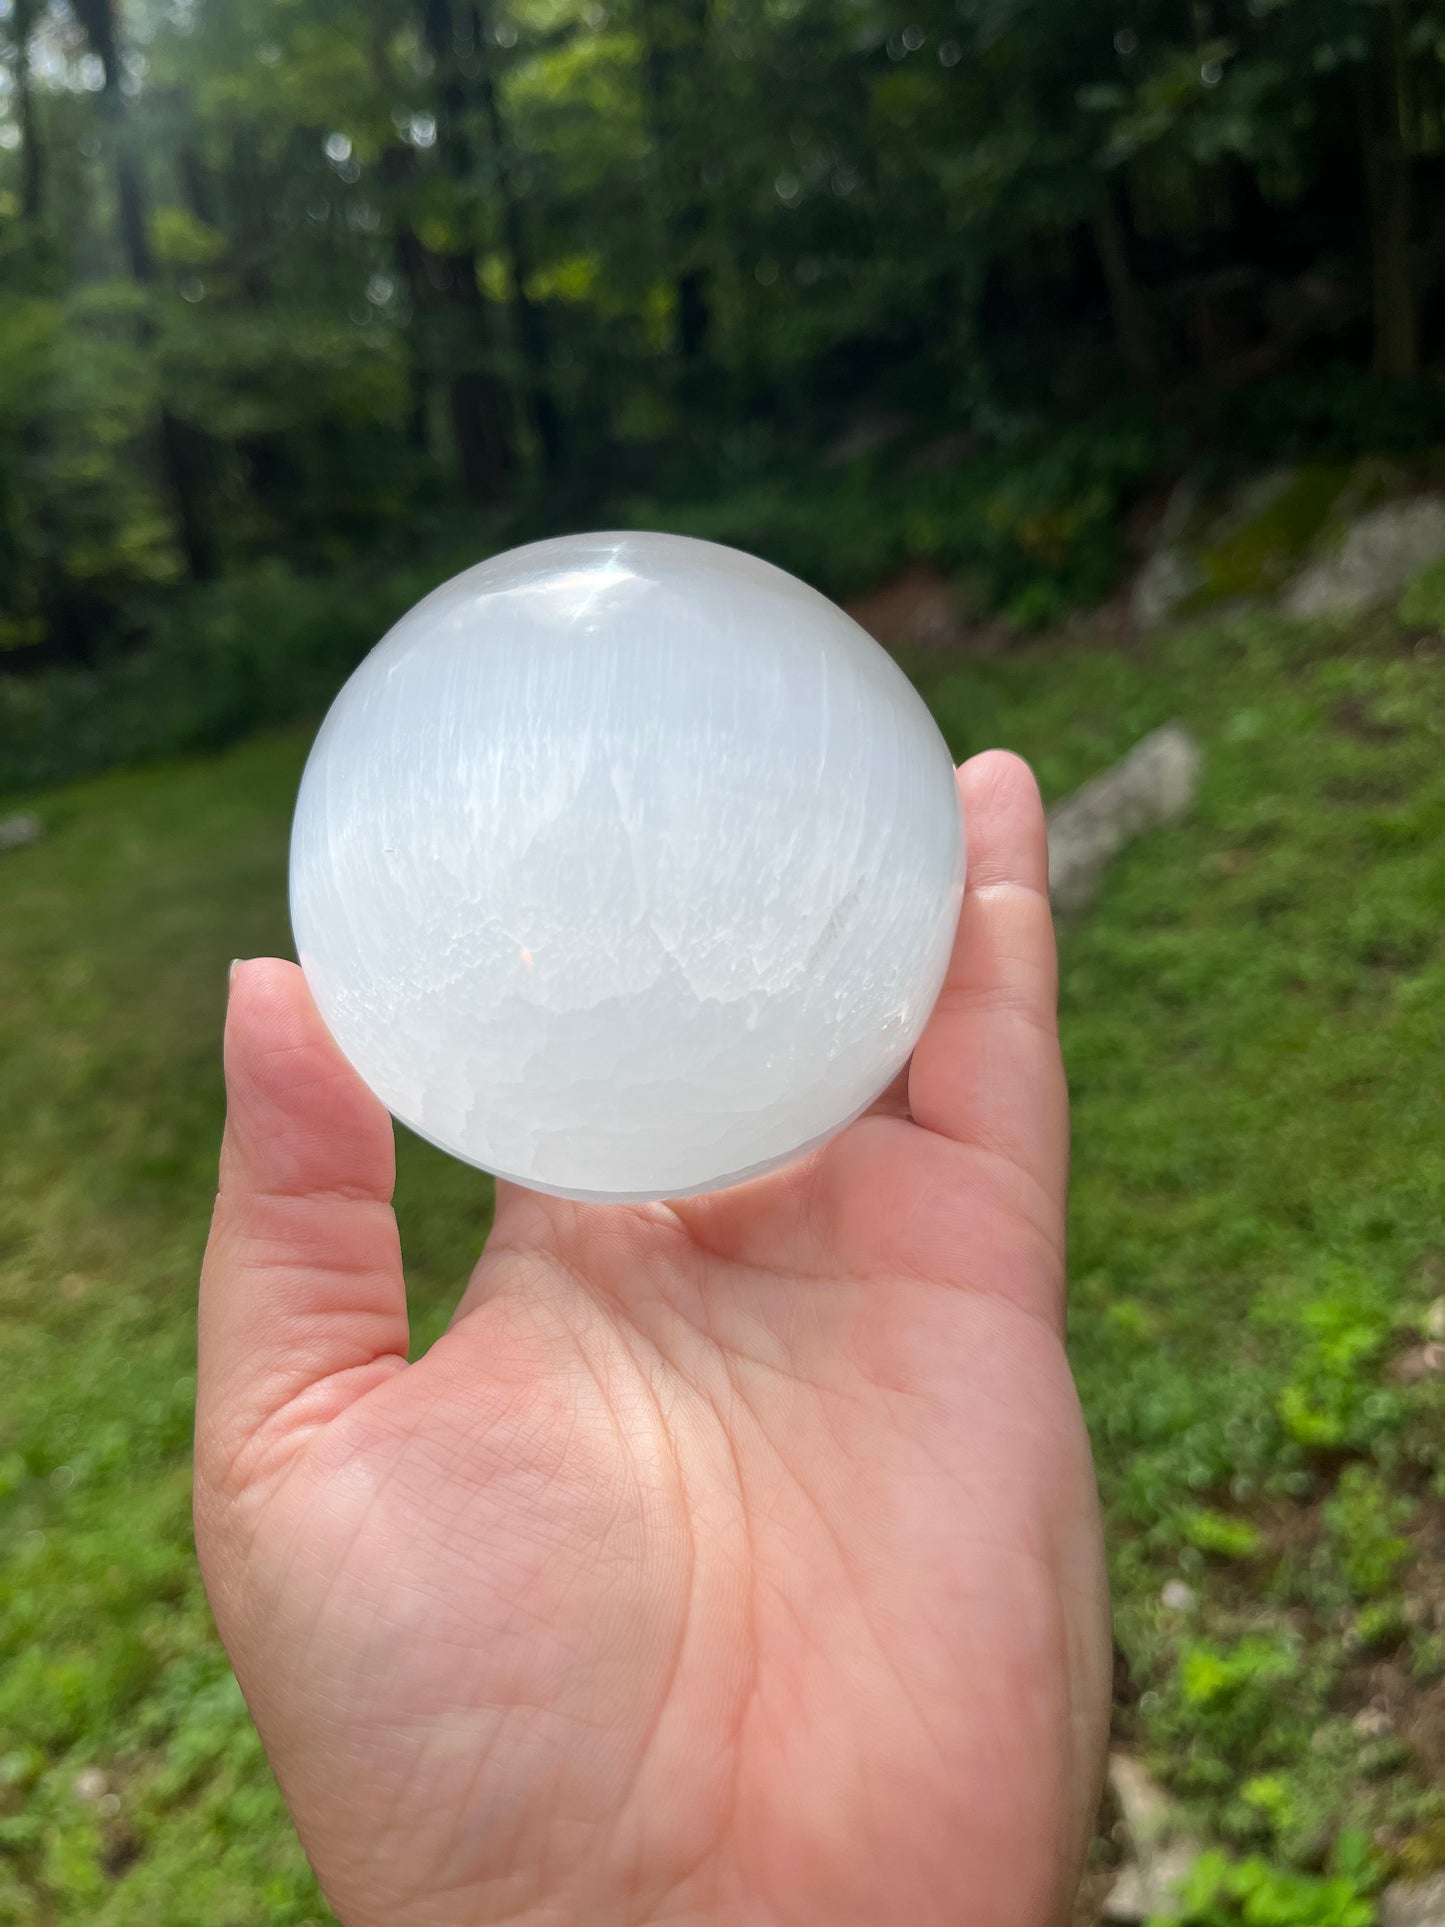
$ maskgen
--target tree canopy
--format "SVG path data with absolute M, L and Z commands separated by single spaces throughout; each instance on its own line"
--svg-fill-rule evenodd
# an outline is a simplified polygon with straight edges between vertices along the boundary
M 637 491 L 697 497 L 900 414 L 969 437 L 969 448 L 1079 420 L 1110 397 L 1141 396 L 1139 420 L 1177 420 L 1282 372 L 1372 369 L 1385 383 L 1421 380 L 1441 342 L 1445 0 L 683 0 L 0 0 L 0 662 L 83 661 L 132 641 L 168 588 L 277 552 L 318 568 L 378 547 L 405 553 L 449 516 L 500 529 L 584 521 Z

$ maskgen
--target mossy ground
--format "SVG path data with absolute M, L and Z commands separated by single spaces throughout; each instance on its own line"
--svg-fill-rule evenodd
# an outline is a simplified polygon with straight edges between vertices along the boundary
M 1350 491 L 1351 469 L 1345 464 L 1316 464 L 1281 472 L 1255 505 L 1229 519 L 1224 526 L 1205 532 L 1197 555 L 1203 583 L 1194 600 L 1195 608 L 1266 596 L 1281 588 L 1326 529 L 1342 498 Z
M 1223 1842 L 1308 1866 L 1347 1824 L 1417 1868 L 1439 1853 L 1441 1821 L 1427 1789 L 1445 1748 L 1445 1436 L 1441 1375 L 1412 1376 L 1428 1305 L 1445 1291 L 1445 657 L 1434 638 L 1385 623 L 1349 638 L 1250 619 L 1133 650 L 1050 643 L 923 678 L 957 753 L 1005 741 L 1033 759 L 1047 793 L 1060 794 L 1172 716 L 1205 745 L 1204 789 L 1188 823 L 1141 840 L 1114 867 L 1095 908 L 1063 932 L 1063 1017 L 1075 1113 L 1071 1345 L 1097 1451 L 1109 1528 L 1120 1653 L 1117 1724 Z M 0 860 L 0 1298 L 7 1391 L 0 1413 L 0 1927 L 293 1927 L 326 1919 L 205 1613 L 191 1549 L 188 1496 L 196 1270 L 206 1230 L 222 1106 L 217 1049 L 228 959 L 286 948 L 284 845 L 305 739 L 294 732 L 203 761 L 113 775 L 39 797 L 45 841 Z M 401 1145 L 399 1207 L 420 1345 L 438 1329 L 486 1229 L 487 1181 L 409 1138 Z

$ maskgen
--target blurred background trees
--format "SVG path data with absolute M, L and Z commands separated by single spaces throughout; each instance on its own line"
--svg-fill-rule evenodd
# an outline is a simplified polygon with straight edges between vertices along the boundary
M 930 516 L 952 561 L 985 561 L 985 592 L 1053 605 L 1108 586 L 1107 525 L 1187 451 L 1305 445 L 1346 452 L 1439 437 L 1445 404 L 1428 373 L 1445 333 L 1445 0 L 610 0 L 0 0 L 0 676 L 105 661 L 144 645 L 185 588 L 269 562 L 322 573 L 365 559 L 476 552 L 503 538 L 753 492 L 741 532 L 789 562 L 787 477 L 837 474 L 885 443 L 951 436 L 947 464 L 994 477 L 987 499 L 938 491 L 908 506 L 915 547 Z M 855 546 L 828 503 L 833 546 Z
M 194 1287 L 223 1102 L 216 1042 L 228 959 L 286 950 L 286 830 L 311 724 L 386 625 L 441 579 L 503 546 L 572 527 L 667 527 L 754 549 L 849 601 L 907 660 L 957 756 L 1009 742 L 1060 798 L 1173 717 L 1204 746 L 1204 783 L 1189 821 L 1135 846 L 1061 945 L 1063 1026 L 1075 1116 L 1070 1344 L 1102 1478 L 1116 1608 L 1114 1744 L 1183 1806 L 1179 1835 L 1247 1858 L 1204 1857 L 1191 1879 L 1187 1927 L 1359 1927 L 1380 1882 L 1445 1869 L 1445 1087 L 1438 1076 L 1445 956 L 1445 0 L 126 0 L 0 0 L 0 1303 L 9 1372 L 0 1406 L 0 1924 L 315 1927 L 325 1914 L 217 1643 L 195 1571 L 190 1509 Z M 402 1131 L 399 1199 L 418 1346 L 444 1328 L 486 1223 L 485 1181 Z M 1362 530 L 1378 573 L 1381 516 L 1396 532 L 1377 595 L 1291 620 L 1300 569 L 1339 576 Z M 1076 1923 L 1096 1921 L 1130 1827 L 1106 1806 Z

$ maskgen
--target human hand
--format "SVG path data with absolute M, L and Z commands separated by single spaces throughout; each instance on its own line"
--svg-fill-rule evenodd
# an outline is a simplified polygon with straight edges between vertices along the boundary
M 225 1041 L 230 1110 L 201 1306 L 196 1533 L 216 1618 L 306 1848 L 345 1927 L 628 1927 L 661 1921 L 734 1927 L 1035 1927 L 1066 1918 L 1098 1793 L 1108 1702 L 1107 1608 L 1093 1470 L 1062 1343 L 1067 1128 L 1041 806 L 1025 766 L 993 752 L 960 772 L 971 845 L 967 893 L 949 980 L 907 1074 L 877 1109 L 803 1163 L 732 1190 L 670 1205 L 576 1205 L 499 1184 L 495 1227 L 447 1334 L 410 1365 L 389 1119 L 331 1042 L 295 966 L 263 959 L 236 969 Z

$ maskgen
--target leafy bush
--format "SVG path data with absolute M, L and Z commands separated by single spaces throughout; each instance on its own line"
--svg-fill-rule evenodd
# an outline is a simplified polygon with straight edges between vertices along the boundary
M 1407 627 L 1445 632 L 1445 557 L 1418 573 L 1406 588 L 1398 607 L 1398 619 Z
M 1323 1513 L 1333 1555 L 1356 1599 L 1376 1602 L 1389 1592 L 1410 1552 L 1409 1544 L 1395 1529 L 1409 1518 L 1410 1508 L 1388 1490 L 1374 1471 L 1359 1464 L 1347 1468 Z
M 1364 1841 L 1353 1835 L 1344 1837 L 1336 1851 L 1334 1873 L 1324 1878 L 1291 1873 L 1256 1857 L 1232 1863 L 1219 1853 L 1207 1853 L 1197 1862 L 1183 1888 L 1178 1912 L 1170 1917 L 1176 1927 L 1372 1927 L 1377 1912 L 1371 1896 L 1377 1879 Z M 1150 1927 L 1164 1927 L 1158 1920 Z
M 1284 1640 L 1261 1635 L 1248 1635 L 1231 1647 L 1202 1641 L 1189 1644 L 1181 1652 L 1178 1676 L 1179 1698 L 1201 1734 L 1226 1758 L 1244 1761 L 1258 1745 L 1274 1718 L 1276 1689 L 1294 1677 L 1299 1669 L 1299 1656 Z
M 1288 1436 L 1303 1447 L 1317 1451 L 1366 1450 L 1391 1416 L 1392 1397 L 1373 1383 L 1368 1368 L 1381 1356 L 1390 1336 L 1392 1311 L 1375 1284 L 1368 1277 L 1337 1272 L 1331 1292 L 1299 1308 L 1296 1323 L 1303 1339 L 1290 1380 L 1279 1393 L 1278 1414 Z
M 1356 1615 L 1351 1630 L 1355 1644 L 1362 1651 L 1380 1650 L 1395 1644 L 1406 1636 L 1407 1628 L 1400 1601 L 1396 1599 L 1384 1599 L 1363 1607 Z
M 1256 1556 L 1263 1547 L 1263 1534 L 1251 1521 L 1201 1507 L 1187 1512 L 1182 1523 L 1183 1534 L 1186 1542 L 1202 1552 L 1222 1559 L 1243 1560 Z
M 762 556 L 840 600 L 859 594 L 909 559 L 926 559 L 966 581 L 976 603 L 1024 627 L 1039 627 L 1110 592 L 1125 563 L 1122 509 L 1158 468 L 1165 445 L 1158 431 L 1126 415 L 1047 437 L 1021 438 L 943 475 L 861 462 L 844 471 L 777 474 L 753 481 L 705 504 L 623 503 L 620 520 L 724 543 Z M 462 563 L 452 557 L 392 575 L 360 569 L 324 579 L 274 559 L 237 570 L 204 589 L 153 594 L 129 607 L 130 626 L 146 640 L 93 666 L 0 677 L 0 794 L 124 762 L 215 746 L 323 708 L 343 678 L 400 612 Z
M 1128 561 L 1122 521 L 1129 502 L 1179 455 L 1173 434 L 1129 408 L 1075 426 L 998 441 L 953 469 L 938 473 L 860 462 L 847 472 L 821 475 L 814 469 L 768 480 L 695 507 L 634 501 L 626 512 L 633 525 L 649 525 L 723 542 L 761 555 L 836 597 L 847 598 L 877 584 L 889 571 L 907 560 L 929 560 L 965 581 L 979 607 L 1025 628 L 1038 628 L 1111 593 Z
M 345 676 L 398 616 L 441 577 L 429 572 L 323 580 L 298 574 L 280 562 L 267 562 L 160 607 L 146 648 L 87 669 L 56 670 L 33 676 L 0 676 L 0 794 L 109 765 L 227 744 L 245 734 L 322 710 Z
M 669 505 L 650 500 L 628 503 L 623 515 L 630 524 L 722 543 L 758 555 L 836 598 L 845 599 L 874 586 L 907 557 L 906 507 L 885 490 L 875 492 L 868 476 L 861 471 L 847 476 L 809 474 L 769 479 L 705 504 Z
M 1445 441 L 1445 383 L 1432 379 L 1405 381 L 1387 379 L 1348 364 L 1340 363 L 1306 369 L 1215 398 L 1209 432 L 1213 446 L 1250 465 L 1295 461 L 1349 461 L 1361 455 L 1410 456 L 1426 453 Z
M 889 477 L 867 462 L 841 472 L 773 475 L 702 506 L 633 501 L 622 509 L 624 521 L 723 542 L 763 556 L 840 599 L 862 592 L 908 559 L 928 559 L 966 580 L 978 602 L 1024 627 L 1039 626 L 1110 591 L 1125 561 L 1120 522 L 1126 501 L 1158 469 L 1165 445 L 1158 432 L 1126 415 L 1049 437 L 1020 440 L 943 475 L 899 469 Z M 413 601 L 480 552 L 475 548 L 403 571 L 356 568 L 324 579 L 274 558 L 233 572 L 205 588 L 133 599 L 128 619 L 145 640 L 92 666 L 0 675 L 0 795 L 116 764 L 219 746 L 253 731 L 319 712 L 360 657 Z

